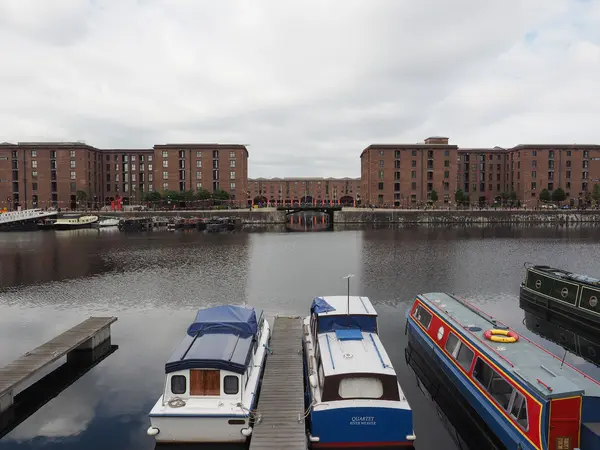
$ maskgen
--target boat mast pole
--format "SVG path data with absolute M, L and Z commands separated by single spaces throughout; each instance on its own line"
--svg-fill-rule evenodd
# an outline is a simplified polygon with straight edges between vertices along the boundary
M 349 312 L 350 304 L 350 278 L 354 276 L 353 274 L 350 274 L 343 278 L 346 278 L 347 280 L 347 314 L 348 324 L 348 328 L 350 328 L 350 310 Z

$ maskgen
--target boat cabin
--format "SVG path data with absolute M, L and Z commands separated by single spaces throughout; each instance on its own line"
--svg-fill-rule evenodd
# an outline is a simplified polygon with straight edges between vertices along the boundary
M 494 343 L 487 332 L 492 330 L 509 333 L 508 327 L 464 300 L 444 293 L 427 293 L 417 297 L 408 315 L 409 343 L 413 339 L 426 348 L 430 348 L 440 355 L 439 366 L 432 369 L 444 371 L 467 400 L 505 443 L 527 445 L 523 448 L 600 450 L 600 383 L 523 336 L 512 332 L 516 338 Z
M 355 399 L 374 400 L 400 400 L 397 378 L 391 363 L 377 333 L 377 313 L 367 297 L 355 297 L 335 296 L 315 298 L 311 307 L 310 330 L 305 329 L 305 339 L 309 347 L 308 372 L 317 374 L 311 377 L 310 382 L 315 391 L 315 401 L 320 402 Z
M 235 306 L 220 306 L 199 311 L 193 323 L 189 326 L 185 337 L 166 364 L 165 368 L 166 376 L 163 400 L 163 404 L 176 397 L 186 401 L 191 399 L 197 401 L 218 399 L 236 401 L 241 401 L 248 379 L 253 378 L 254 361 L 264 329 L 264 318 L 261 311 Z

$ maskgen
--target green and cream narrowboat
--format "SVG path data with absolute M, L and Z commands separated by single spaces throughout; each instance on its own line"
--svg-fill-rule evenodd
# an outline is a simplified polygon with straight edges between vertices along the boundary
M 525 279 L 520 288 L 520 300 L 521 306 L 535 307 L 541 312 L 545 312 L 559 314 L 576 321 L 589 329 L 600 330 L 600 279 L 578 274 L 547 266 L 533 266 L 527 268 Z

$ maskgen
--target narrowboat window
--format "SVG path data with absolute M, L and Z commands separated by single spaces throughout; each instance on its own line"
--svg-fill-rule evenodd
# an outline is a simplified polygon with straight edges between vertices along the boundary
M 171 392 L 174 394 L 184 394 L 186 391 L 186 377 L 182 375 L 175 375 L 171 377 Z
M 472 375 L 477 379 L 493 398 L 501 405 L 503 409 L 507 410 L 513 390 L 513 386 L 487 364 L 482 359 L 478 358 Z
M 224 387 L 224 393 L 230 395 L 238 394 L 239 390 L 239 378 L 236 376 L 227 375 L 229 376 L 225 376 L 223 381 Z
M 428 329 L 432 320 L 432 314 L 420 305 L 418 305 L 415 309 L 413 316 L 427 329 Z
M 220 385 L 220 370 L 202 370 L 192 369 L 190 372 L 190 391 L 191 395 L 206 396 L 219 396 L 221 392 Z
M 510 414 L 524 430 L 528 430 L 528 424 L 527 405 L 525 397 L 518 391 L 515 391 L 515 395 L 512 406 Z
M 319 386 L 322 391 L 324 387 L 324 378 L 325 380 L 324 371 L 321 363 L 319 362 L 318 376 L 319 380 Z
M 340 380 L 338 394 L 343 399 L 352 399 L 359 398 L 378 399 L 383 396 L 383 385 L 380 379 L 372 377 L 353 377 Z
M 465 371 L 469 371 L 474 358 L 474 353 L 467 345 L 461 344 L 456 357 L 457 362 L 461 365 Z
M 455 359 L 456 357 L 456 353 L 454 353 L 458 350 L 459 342 L 458 338 L 452 333 L 449 333 L 448 336 L 446 343 L 445 348 Z

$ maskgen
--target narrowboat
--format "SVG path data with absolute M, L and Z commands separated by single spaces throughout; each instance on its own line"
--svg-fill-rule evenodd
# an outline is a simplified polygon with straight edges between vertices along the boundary
M 42 229 L 65 230 L 72 230 L 77 229 L 90 228 L 98 222 L 99 217 L 95 215 L 65 215 L 52 223 L 40 224 L 39 228 Z
M 310 315 L 303 320 L 303 351 L 306 413 L 309 442 L 312 448 L 383 447 L 412 447 L 415 439 L 412 420 L 412 411 L 398 382 L 397 376 L 378 334 L 377 314 L 368 297 L 348 296 L 318 297 L 314 299 L 310 309 Z
M 600 450 L 600 383 L 553 354 L 519 334 L 464 300 L 445 293 L 428 293 L 417 296 L 411 308 L 407 312 L 408 352 L 418 355 L 428 372 L 437 371 L 446 381 L 446 387 L 472 407 L 479 427 L 490 432 L 497 448 L 505 449 L 582 450 Z
M 556 311 L 579 321 L 581 325 L 593 331 L 600 331 L 600 279 L 578 274 L 547 266 L 532 266 L 526 268 L 525 278 L 520 288 L 520 304 L 527 303 L 551 311 Z
M 186 336 L 165 365 L 165 379 L 163 392 L 149 414 L 151 425 L 146 432 L 160 443 L 244 443 L 252 434 L 261 381 L 266 361 L 270 336 L 270 326 L 261 311 L 238 306 L 227 305 L 200 310 L 187 330 Z
M 600 366 L 600 336 L 596 333 L 590 333 L 583 329 L 577 326 L 577 324 L 559 315 L 542 315 L 537 311 L 524 308 L 524 323 L 527 329 L 540 336 L 561 346 L 566 350 L 576 355 L 597 366 Z

